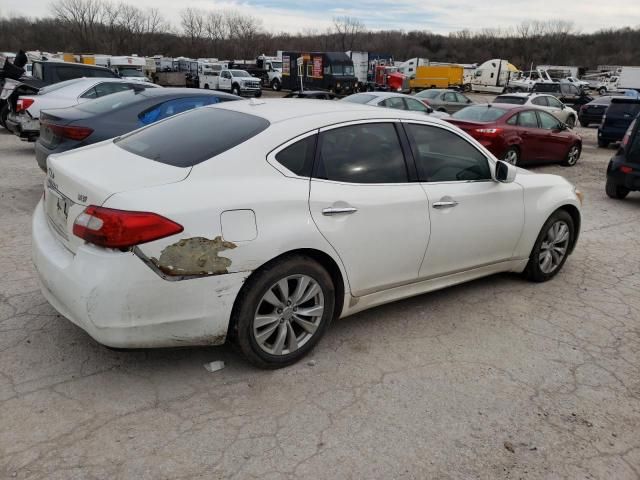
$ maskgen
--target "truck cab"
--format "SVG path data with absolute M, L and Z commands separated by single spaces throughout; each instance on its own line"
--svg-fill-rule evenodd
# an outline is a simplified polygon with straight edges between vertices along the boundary
M 503 93 L 507 86 L 512 75 L 518 72 L 517 68 L 506 60 L 502 59 L 491 59 L 480 65 L 475 71 L 471 84 L 471 88 L 474 92 L 497 93 Z
M 262 93 L 261 88 L 261 82 L 259 78 L 254 77 L 244 70 L 238 69 L 226 69 L 221 70 L 218 82 L 218 90 L 228 91 L 235 95 L 242 96 L 249 96 L 260 97 Z

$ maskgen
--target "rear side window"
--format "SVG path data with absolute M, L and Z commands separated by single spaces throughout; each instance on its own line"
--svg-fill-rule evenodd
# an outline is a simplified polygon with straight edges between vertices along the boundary
M 413 154 L 416 161 L 420 181 L 427 182 L 461 181 L 480 180 L 491 180 L 491 174 L 487 158 L 477 149 L 467 141 L 454 133 L 441 128 L 423 125 L 409 124 L 405 126 L 411 139 Z
M 404 157 L 394 125 L 390 123 L 371 123 L 337 128 L 322 133 L 320 139 L 320 149 L 319 164 L 314 176 L 318 178 L 342 182 L 369 184 L 378 183 L 404 183 L 408 181 L 408 176 Z
M 310 177 L 312 168 L 317 136 L 311 135 L 285 148 L 276 154 L 275 158 L 279 163 L 298 176 Z
M 248 114 L 215 108 L 200 108 L 182 115 L 171 117 L 166 120 L 137 131 L 115 140 L 115 144 L 129 152 L 161 163 L 179 167 L 188 167 L 198 164 L 218 155 L 248 140 L 266 129 L 271 124 L 263 118 Z
M 547 97 L 537 97 L 533 99 L 531 103 L 538 106 L 548 106 L 548 104 Z
M 199 107 L 218 103 L 222 100 L 215 96 L 202 96 L 198 97 L 193 97 L 173 99 L 154 106 L 142 112 L 137 116 L 143 125 L 147 125 L 171 116 Z

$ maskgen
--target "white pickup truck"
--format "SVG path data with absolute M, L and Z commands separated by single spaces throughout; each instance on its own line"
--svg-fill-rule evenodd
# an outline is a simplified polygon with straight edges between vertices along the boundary
M 217 87 L 211 87 L 219 90 L 231 92 L 232 94 L 240 96 L 252 96 L 259 97 L 262 95 L 261 84 L 261 79 L 254 77 L 244 70 L 234 69 L 222 69 L 217 79 Z

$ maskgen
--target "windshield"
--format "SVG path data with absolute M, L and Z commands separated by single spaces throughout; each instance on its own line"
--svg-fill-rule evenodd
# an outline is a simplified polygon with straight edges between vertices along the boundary
M 435 99 L 441 92 L 440 90 L 434 90 L 430 89 L 432 90 L 424 90 L 416 94 L 415 96 L 421 98 L 431 99 Z
M 342 99 L 342 101 L 353 103 L 361 104 L 365 104 L 372 100 L 376 98 L 376 96 L 375 95 L 360 93 L 361 94 L 356 94 L 348 96 Z
M 251 77 L 251 75 L 247 72 L 243 70 L 229 70 L 231 73 L 233 77 Z
M 507 110 L 498 108 L 493 106 L 471 106 L 462 109 L 451 116 L 456 119 L 483 122 L 492 122 L 496 120 L 506 113 Z
M 140 71 L 136 69 L 132 68 L 121 68 L 120 67 L 119 72 L 121 76 L 133 77 L 137 77 L 144 78 L 144 74 Z
M 282 69 L 282 62 L 273 62 L 273 61 L 271 62 L 272 68 L 280 70 Z
M 349 65 L 336 64 L 332 64 L 331 67 L 331 73 L 334 75 L 338 75 L 353 76 L 354 74 L 354 70 L 353 66 Z
M 518 105 L 523 105 L 527 102 L 525 97 L 507 96 L 497 96 L 493 103 L 515 104 Z

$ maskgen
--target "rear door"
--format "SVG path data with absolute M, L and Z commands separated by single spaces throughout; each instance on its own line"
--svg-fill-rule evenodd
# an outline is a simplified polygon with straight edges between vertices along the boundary
M 418 172 L 418 177 L 428 197 L 431 232 L 428 249 L 419 274 L 420 278 L 431 278 L 473 269 L 511 259 L 521 234 L 524 222 L 523 188 L 517 183 L 501 183 L 493 180 L 489 161 L 485 155 L 472 144 L 453 131 L 434 125 L 426 125 L 415 122 L 405 122 L 405 128 L 409 137 Z
M 322 234 L 338 253 L 346 269 L 352 294 L 358 296 L 416 280 L 429 238 L 429 215 L 426 194 L 418 182 L 411 182 L 396 124 L 391 122 L 367 121 L 332 126 L 322 130 L 319 137 L 313 176 L 310 185 L 309 207 L 313 220 Z

